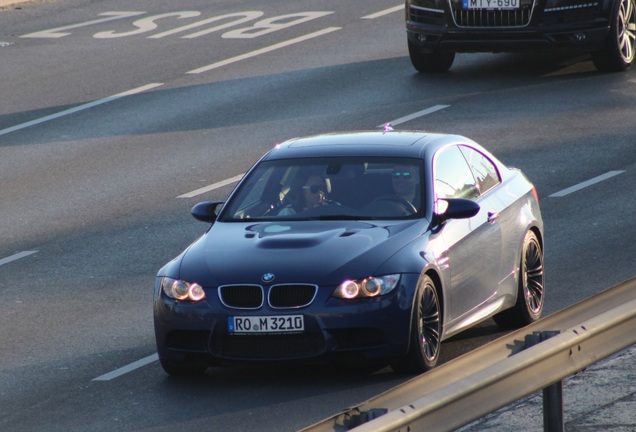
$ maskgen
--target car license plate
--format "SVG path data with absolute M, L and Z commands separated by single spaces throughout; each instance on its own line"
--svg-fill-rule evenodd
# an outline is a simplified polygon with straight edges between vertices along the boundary
M 518 9 L 520 6 L 520 0 L 463 0 L 463 9 L 467 10 L 476 9 Z
M 233 334 L 242 333 L 266 333 L 270 334 L 275 333 L 281 333 L 300 332 L 304 331 L 304 319 L 303 315 L 278 315 L 274 316 L 228 316 L 228 332 Z

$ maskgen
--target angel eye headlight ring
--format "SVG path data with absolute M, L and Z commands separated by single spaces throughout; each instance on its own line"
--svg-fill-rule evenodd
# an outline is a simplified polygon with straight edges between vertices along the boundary
M 193 302 L 197 302 L 203 300 L 206 296 L 205 292 L 199 283 L 191 283 L 186 281 L 164 277 L 162 281 L 162 289 L 165 295 L 173 299 L 182 301 L 189 300 Z
M 347 280 L 341 283 L 336 289 L 333 294 L 334 297 L 346 299 L 365 298 L 369 298 L 387 294 L 397 287 L 399 280 L 399 274 L 392 274 L 378 277 L 370 277 L 359 280 Z

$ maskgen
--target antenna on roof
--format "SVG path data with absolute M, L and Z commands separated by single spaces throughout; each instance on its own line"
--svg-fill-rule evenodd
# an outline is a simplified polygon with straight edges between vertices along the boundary
M 394 130 L 391 124 L 390 123 L 386 123 L 384 126 L 384 132 L 392 131 Z

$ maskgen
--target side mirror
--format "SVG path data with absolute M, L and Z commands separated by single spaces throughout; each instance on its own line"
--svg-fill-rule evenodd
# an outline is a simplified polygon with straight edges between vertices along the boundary
M 194 218 L 200 221 L 208 223 L 213 223 L 216 221 L 217 215 L 216 211 L 219 206 L 223 204 L 223 202 L 206 202 L 197 203 L 191 210 L 191 213 Z
M 466 219 L 475 216 L 480 210 L 480 206 L 475 202 L 471 200 L 458 198 L 450 198 L 446 199 L 439 199 L 436 204 L 437 206 L 437 210 L 436 214 L 438 222 L 440 224 L 450 219 Z

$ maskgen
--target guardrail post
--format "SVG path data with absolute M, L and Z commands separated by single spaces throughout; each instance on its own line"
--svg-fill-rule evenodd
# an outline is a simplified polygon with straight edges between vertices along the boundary
M 565 430 L 564 423 L 563 386 L 563 382 L 560 381 L 543 389 L 543 418 L 544 432 L 562 432 Z M 527 348 L 537 344 L 559 334 L 559 331 L 544 331 L 540 332 L 536 332 L 525 337 L 525 347 Z
M 543 396 L 544 432 L 564 432 L 563 387 L 563 382 L 560 381 L 542 390 L 543 392 Z

